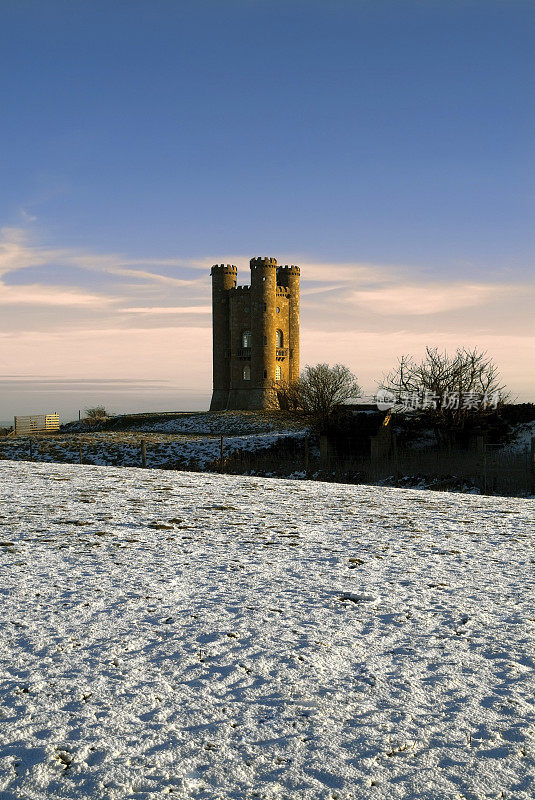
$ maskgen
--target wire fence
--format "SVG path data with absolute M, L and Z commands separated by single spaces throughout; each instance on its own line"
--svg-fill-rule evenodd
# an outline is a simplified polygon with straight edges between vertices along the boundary
M 334 451 L 321 454 L 316 442 L 305 437 L 291 437 L 258 450 L 231 450 L 226 446 L 224 437 L 220 437 L 212 458 L 197 463 L 195 459 L 185 461 L 174 457 L 169 445 L 153 443 L 141 437 L 128 443 L 114 442 L 104 452 L 72 435 L 68 447 L 56 445 L 54 438 L 42 437 L 21 437 L 6 450 L 0 446 L 0 458 L 74 463 L 173 469 L 191 471 L 223 472 L 230 474 L 252 474 L 277 477 L 296 477 L 332 481 L 441 489 L 477 490 L 485 494 L 520 496 L 535 494 L 535 475 L 534 448 L 515 453 L 501 446 L 488 445 L 472 450 L 461 450 L 430 448 L 416 450 L 399 448 L 373 458 L 368 454 Z

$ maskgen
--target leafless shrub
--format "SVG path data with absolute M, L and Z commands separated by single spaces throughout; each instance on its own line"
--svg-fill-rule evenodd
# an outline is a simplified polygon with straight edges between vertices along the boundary
M 508 397 L 505 387 L 501 382 L 498 369 L 491 357 L 484 351 L 476 349 L 458 348 L 452 356 L 435 348 L 427 347 L 425 357 L 418 363 L 410 356 L 402 356 L 396 368 L 385 377 L 379 387 L 392 393 L 396 402 L 424 414 L 436 425 L 458 428 L 462 427 L 468 418 L 481 417 L 493 412 L 507 401 Z
M 85 419 L 91 424 L 102 422 L 108 419 L 109 415 L 107 411 L 104 406 L 96 406 L 94 407 L 85 409 Z
M 325 363 L 321 363 L 314 366 L 307 365 L 301 375 L 299 383 L 299 401 L 304 412 L 314 416 L 320 426 L 325 424 L 337 408 L 346 401 L 361 394 L 361 390 L 353 373 L 345 365 L 337 364 L 332 367 Z

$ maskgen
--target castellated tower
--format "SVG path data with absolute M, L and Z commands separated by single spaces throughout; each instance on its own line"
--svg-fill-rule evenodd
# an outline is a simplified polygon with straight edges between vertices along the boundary
M 250 261 L 251 277 L 250 286 L 237 286 L 237 268 L 233 265 L 214 265 L 211 270 L 212 283 L 213 331 L 213 393 L 210 410 L 241 409 L 247 410 L 272 408 L 277 406 L 277 385 L 299 380 L 299 283 L 300 269 L 296 266 L 278 266 L 275 258 L 254 258 Z

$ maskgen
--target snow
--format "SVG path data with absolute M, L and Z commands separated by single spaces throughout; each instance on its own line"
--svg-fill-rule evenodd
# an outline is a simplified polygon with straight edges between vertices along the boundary
M 159 798 L 323 798 L 434 799 L 443 798 L 527 800 L 535 795 L 534 501 L 264 478 L 4 461 L 0 463 L 0 556 L 2 567 L 0 637 L 0 800 Z
M 72 423 L 60 434 L 0 439 L 0 459 L 23 460 L 30 459 L 46 462 L 79 462 L 81 445 L 83 463 L 105 466 L 141 466 L 141 442 L 146 441 L 147 467 L 173 469 L 178 467 L 199 470 L 214 468 L 220 460 L 220 437 L 224 436 L 224 457 L 241 452 L 256 452 L 268 449 L 281 442 L 303 438 L 309 434 L 309 428 L 285 417 L 267 416 L 259 412 L 223 412 L 219 413 L 186 413 L 166 419 L 165 415 L 145 415 L 125 417 L 126 430 L 93 430 L 82 423 Z
M 301 430 L 306 427 L 302 420 L 285 412 L 237 411 L 225 411 L 221 412 L 203 412 L 153 413 L 112 416 L 104 428 L 96 422 L 97 429 L 109 432 L 122 429 L 146 432 L 232 436 L 246 434 L 270 433 L 278 431 Z M 70 432 L 86 432 L 92 428 L 85 421 L 68 423 L 64 429 Z
M 535 437 L 535 421 L 530 422 L 517 425 L 515 429 L 515 435 L 513 441 L 507 446 L 506 450 L 509 452 L 516 453 L 529 452 L 530 450 L 532 438 Z
M 133 432 L 94 432 L 79 436 L 70 434 L 50 436 L 31 437 L 32 459 L 45 462 L 64 461 L 79 462 L 79 448 L 81 444 L 83 462 L 95 465 L 112 465 L 139 466 L 141 462 L 141 440 L 145 441 L 147 450 L 147 467 L 152 468 L 171 468 L 179 465 L 201 470 L 214 465 L 220 459 L 220 436 L 198 434 L 174 435 L 155 432 L 152 428 L 148 434 L 140 428 Z M 254 452 L 269 448 L 281 441 L 300 438 L 306 435 L 306 431 L 276 431 L 269 433 L 251 433 L 239 435 L 224 435 L 224 457 L 239 452 Z M 27 436 L 0 440 L 0 457 L 15 460 L 26 460 L 30 455 L 30 440 Z
M 269 433 L 277 430 L 278 426 L 275 421 L 259 413 L 251 412 L 218 412 L 212 413 L 186 414 L 168 420 L 161 418 L 156 421 L 147 422 L 137 426 L 137 430 L 170 433 L 180 433 L 228 435 L 262 433 Z

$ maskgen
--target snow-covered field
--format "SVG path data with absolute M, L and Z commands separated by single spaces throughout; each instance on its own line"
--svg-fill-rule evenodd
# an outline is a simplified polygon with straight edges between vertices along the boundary
M 83 463 L 96 465 L 141 466 L 141 441 L 146 442 L 147 468 L 186 468 L 202 470 L 216 464 L 220 457 L 220 436 L 196 434 L 187 435 L 158 433 L 153 431 L 146 433 L 140 429 L 135 432 L 97 432 L 80 435 L 65 434 L 9 438 L 0 440 L 0 459 L 27 460 L 31 451 L 32 460 L 47 462 L 79 462 L 79 450 L 81 446 Z M 283 440 L 301 438 L 305 431 L 276 431 L 268 433 L 250 433 L 239 435 L 225 435 L 224 440 L 224 457 L 241 452 L 255 452 L 269 448 Z
M 502 798 L 529 800 L 535 796 L 534 501 L 381 488 L 215 475 L 0 461 L 1 613 L 0 625 L 0 800 L 159 798 L 168 794 L 181 798 L 465 799 Z
M 160 418 L 159 420 L 147 422 L 136 426 L 137 430 L 167 433 L 218 435 L 232 436 L 248 434 L 271 433 L 281 429 L 281 420 L 274 413 L 270 415 L 260 412 L 230 412 L 188 413 L 170 419 Z M 284 429 L 288 427 L 289 422 L 285 417 L 283 424 Z
M 169 434 L 196 435 L 238 436 L 248 434 L 260 434 L 301 430 L 307 427 L 304 420 L 297 415 L 288 412 L 274 411 L 267 412 L 259 411 L 224 411 L 222 412 L 177 412 L 119 415 L 109 418 L 104 425 L 96 423 L 97 429 L 106 431 L 123 430 L 134 430 L 140 432 L 165 433 Z M 87 421 L 67 423 L 66 429 L 72 432 L 88 432 Z

